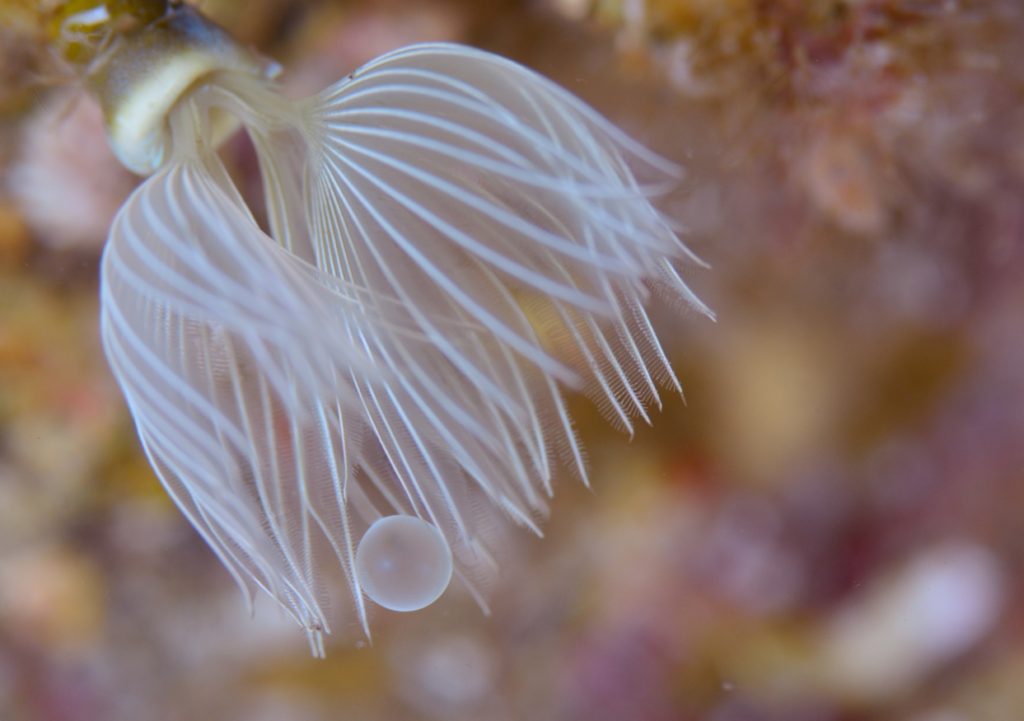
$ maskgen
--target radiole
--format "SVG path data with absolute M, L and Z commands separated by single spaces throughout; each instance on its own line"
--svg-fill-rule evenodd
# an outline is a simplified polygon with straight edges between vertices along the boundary
M 484 603 L 476 586 L 495 566 L 484 529 L 500 517 L 538 531 L 558 467 L 586 481 L 586 461 L 561 393 L 564 387 L 586 389 L 611 421 L 628 433 L 659 402 L 660 387 L 680 388 L 645 308 L 654 294 L 711 314 L 682 281 L 678 264 L 696 261 L 651 202 L 677 182 L 681 169 L 639 145 L 575 96 L 511 60 L 465 46 L 441 43 L 410 46 L 388 53 L 313 97 L 289 101 L 273 85 L 277 66 L 245 48 L 187 4 L 155 2 L 71 2 L 52 14 L 50 30 L 104 108 L 111 145 L 125 166 L 149 177 L 127 200 L 112 225 L 102 264 L 102 336 L 108 359 L 127 400 L 148 458 L 171 496 L 247 593 L 267 592 L 308 631 L 316 654 L 330 625 L 323 598 L 333 570 L 348 584 L 355 618 L 368 633 L 368 599 L 393 609 L 414 610 L 437 599 L 453 575 Z M 262 229 L 216 153 L 221 139 L 239 125 L 249 134 L 259 157 L 269 223 Z

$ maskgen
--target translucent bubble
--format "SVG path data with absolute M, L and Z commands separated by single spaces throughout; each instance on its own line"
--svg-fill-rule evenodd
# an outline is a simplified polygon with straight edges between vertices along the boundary
M 437 600 L 447 587 L 453 572 L 452 555 L 447 543 L 441 533 L 432 525 L 418 518 L 404 515 L 382 517 L 374 522 L 360 540 L 355 554 L 355 569 L 358 580 L 367 596 L 381 606 L 396 611 L 413 611 L 422 609 Z

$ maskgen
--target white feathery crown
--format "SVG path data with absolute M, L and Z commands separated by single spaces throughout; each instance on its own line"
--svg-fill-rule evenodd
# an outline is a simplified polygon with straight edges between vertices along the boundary
M 575 96 L 513 61 L 457 44 L 423 44 L 392 51 L 310 99 L 286 102 L 259 76 L 231 70 L 211 75 L 170 110 L 171 151 L 165 164 L 128 199 L 113 225 L 102 265 L 102 334 L 106 353 L 127 400 L 148 458 L 170 494 L 251 599 L 258 589 L 268 593 L 309 632 L 314 652 L 323 654 L 329 570 L 341 567 L 357 619 L 368 635 L 367 599 L 392 608 L 418 608 L 438 597 L 452 572 L 486 605 L 478 587 L 493 567 L 486 528 L 500 515 L 538 532 L 559 466 L 586 481 L 586 463 L 561 388 L 586 389 L 610 421 L 628 433 L 660 401 L 659 386 L 680 387 L 645 309 L 653 292 L 711 314 L 684 283 L 676 266 L 695 260 L 651 200 L 677 182 L 680 169 L 637 144 Z M 209 143 L 214 116 L 226 112 L 238 117 L 253 140 L 261 165 L 270 228 L 262 230 Z M 416 548 L 415 574 L 384 575 Z

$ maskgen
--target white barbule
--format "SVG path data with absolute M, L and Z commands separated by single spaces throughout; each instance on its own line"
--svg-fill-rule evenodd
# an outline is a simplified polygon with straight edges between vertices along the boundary
M 104 344 L 151 462 L 172 496 L 249 595 L 264 589 L 310 632 L 314 650 L 321 653 L 329 569 L 341 567 L 365 632 L 369 578 L 355 558 L 360 539 L 381 517 L 408 516 L 436 530 L 454 558 L 454 572 L 474 593 L 492 565 L 486 529 L 499 513 L 537 532 L 559 465 L 586 481 L 586 463 L 560 388 L 586 388 L 610 421 L 628 432 L 659 402 L 659 387 L 680 388 L 645 309 L 652 292 L 710 314 L 682 281 L 676 264 L 694 259 L 650 200 L 676 183 L 679 169 L 640 146 L 571 94 L 524 67 L 486 52 L 451 44 L 426 44 L 392 51 L 311 99 L 285 102 L 260 76 L 235 70 L 212 74 L 175 105 L 169 117 L 172 151 L 166 164 L 131 196 L 113 225 L 103 263 L 102 324 Z M 269 218 L 269 232 L 262 231 L 209 145 L 212 124 L 226 111 L 242 120 L 260 156 Z M 402 593 L 434 600 L 436 575 Z

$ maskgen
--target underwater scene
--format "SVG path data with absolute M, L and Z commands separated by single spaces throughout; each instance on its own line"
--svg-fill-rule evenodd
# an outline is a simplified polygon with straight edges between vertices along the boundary
M 1013 0 L 258 0 L 0 0 L 0 721 L 1016 721 L 1024 716 L 1024 5 Z

